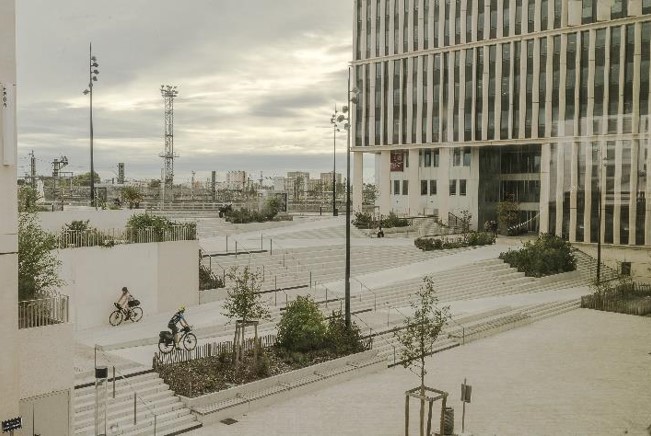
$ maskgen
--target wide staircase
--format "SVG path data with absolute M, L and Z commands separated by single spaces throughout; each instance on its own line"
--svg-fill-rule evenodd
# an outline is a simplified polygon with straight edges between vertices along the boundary
M 107 427 L 107 435 L 141 436 L 148 435 L 168 436 L 181 434 L 203 426 L 185 405 L 153 371 L 147 373 L 131 376 L 127 378 L 117 377 L 115 381 L 115 392 L 113 388 L 113 378 L 108 378 Z M 95 386 L 86 384 L 74 389 L 74 419 L 76 436 L 95 436 Z
M 591 256 L 576 248 L 572 251 L 577 261 L 577 270 L 586 281 L 590 283 L 595 283 L 597 272 L 597 260 Z M 607 266 L 602 262 L 600 271 L 601 281 L 604 282 L 617 279 L 618 275 L 617 271 Z

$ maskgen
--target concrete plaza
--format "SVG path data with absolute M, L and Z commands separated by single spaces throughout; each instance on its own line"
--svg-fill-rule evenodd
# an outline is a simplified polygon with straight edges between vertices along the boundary
M 477 435 L 648 435 L 651 431 L 651 319 L 579 309 L 528 326 L 513 330 L 437 354 L 428 359 L 427 384 L 450 393 L 450 405 L 455 408 L 455 433 L 461 433 L 460 385 L 465 377 L 473 388 L 472 403 L 467 406 L 466 433 Z M 404 391 L 418 384 L 418 377 L 407 369 L 396 367 L 297 397 L 241 416 L 233 416 L 238 422 L 231 425 L 217 424 L 191 432 L 195 436 L 222 435 L 398 435 L 404 434 Z M 412 416 L 417 415 L 417 404 L 413 402 Z

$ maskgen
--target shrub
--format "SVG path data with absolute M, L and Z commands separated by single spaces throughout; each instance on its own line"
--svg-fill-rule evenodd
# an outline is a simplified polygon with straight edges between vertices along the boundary
M 466 234 L 465 238 L 426 238 L 420 237 L 415 239 L 414 243 L 416 247 L 424 251 L 459 248 L 470 246 L 474 246 L 491 245 L 495 243 L 495 236 L 491 233 L 472 231 Z
M 225 284 L 222 278 L 214 274 L 214 272 L 204 265 L 200 264 L 199 267 L 199 290 L 207 290 L 211 289 L 224 288 Z
M 394 212 L 390 212 L 388 216 L 382 219 L 381 222 L 382 227 L 386 228 L 399 227 L 405 227 L 409 225 L 409 221 L 404 218 L 399 218 Z
M 318 307 L 310 296 L 304 297 L 298 296 L 296 300 L 289 303 L 278 324 L 278 333 L 277 338 L 279 346 L 289 351 L 300 352 L 305 352 L 318 349 L 323 347 L 327 330 L 324 318 Z
M 373 219 L 369 213 L 355 212 L 355 218 L 351 223 L 359 229 L 369 229 L 373 228 Z
M 147 214 L 135 214 L 131 216 L 127 222 L 127 228 L 134 230 L 136 232 L 130 232 L 129 236 L 130 242 L 139 242 L 139 231 L 147 230 L 152 232 L 153 242 L 161 242 L 167 240 L 166 232 L 178 228 L 185 228 L 185 233 L 182 239 L 179 234 L 172 234 L 174 240 L 183 239 L 189 240 L 196 239 L 196 223 L 180 223 L 172 221 L 165 217 Z
M 541 234 L 536 241 L 525 243 L 523 248 L 519 250 L 511 250 L 501 253 L 499 257 L 511 266 L 522 272 L 527 276 L 539 277 L 576 270 L 576 260 L 572 252 L 570 243 L 557 236 L 549 234 Z
M 477 246 L 490 245 L 494 244 L 496 239 L 494 233 L 482 232 L 469 232 L 466 236 L 466 242 L 468 246 Z
M 346 327 L 344 318 L 341 311 L 333 311 L 328 323 L 325 343 L 329 350 L 338 355 L 346 355 L 361 352 L 367 349 L 367 346 L 362 338 L 360 328 L 353 322 L 348 330 Z

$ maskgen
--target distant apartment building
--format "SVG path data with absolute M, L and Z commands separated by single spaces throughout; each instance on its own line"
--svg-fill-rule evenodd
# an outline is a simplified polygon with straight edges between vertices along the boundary
M 226 177 L 226 189 L 231 190 L 242 190 L 246 189 L 248 181 L 247 175 L 246 171 L 240 171 L 231 171 L 227 172 Z
M 320 173 L 320 178 L 321 182 L 325 184 L 331 188 L 333 179 L 333 171 L 329 172 Z M 340 173 L 335 173 L 335 179 L 337 184 L 343 183 L 342 182 L 342 174 Z
M 360 92 L 353 113 L 354 209 L 361 209 L 364 153 L 374 154 L 379 211 L 412 215 L 435 214 L 447 221 L 449 214 L 465 209 L 473 214 L 475 226 L 496 218 L 497 203 L 512 196 L 520 205 L 520 222 L 532 231 L 555 233 L 575 242 L 595 243 L 601 233 L 605 244 L 651 246 L 651 179 L 646 174 L 651 163 L 649 118 L 651 98 L 651 0 L 355 0 L 353 84 Z

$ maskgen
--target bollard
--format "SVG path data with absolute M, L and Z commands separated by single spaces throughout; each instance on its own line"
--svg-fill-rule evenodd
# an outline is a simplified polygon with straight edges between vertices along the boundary
M 270 255 L 273 255 L 273 241 L 274 240 L 270 239 Z
M 228 246 L 229 246 L 228 241 L 228 236 L 227 234 L 225 238 L 226 244 L 226 252 L 228 252 L 229 251 Z
M 235 241 L 235 254 L 237 258 L 238 252 L 238 241 Z
M 309 275 L 309 287 L 311 290 L 312 286 L 312 273 L 310 270 Z
M 112 380 L 113 393 L 112 395 L 115 400 L 115 391 L 116 393 L 115 386 L 115 366 L 113 366 L 112 368 L 113 382 Z
M 278 289 L 277 284 L 277 277 L 275 274 L 274 279 L 274 289 L 278 290 L 276 289 Z
M 277 306 L 277 290 L 275 290 L 274 295 L 274 306 Z
M 260 237 L 260 250 L 263 250 L 263 235 L 261 232 Z
M 137 405 L 136 401 L 137 401 L 136 393 L 134 392 L 133 400 L 134 418 L 133 417 L 134 422 L 134 426 L 137 425 Z

